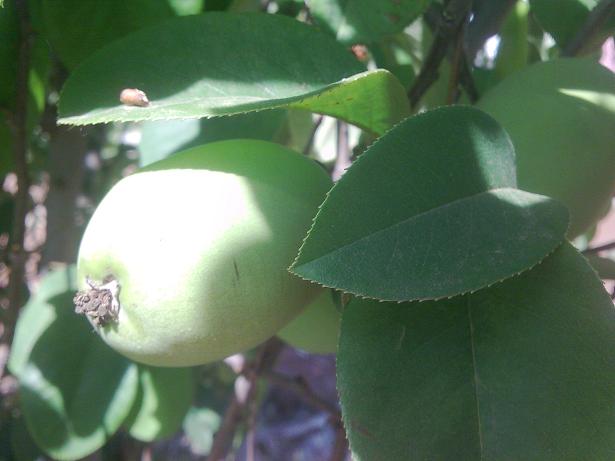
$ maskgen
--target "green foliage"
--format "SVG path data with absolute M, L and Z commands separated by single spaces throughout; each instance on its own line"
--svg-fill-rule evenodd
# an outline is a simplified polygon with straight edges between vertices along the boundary
M 88 1 L 78 0 L 42 0 L 41 9 L 43 21 L 43 32 L 49 43 L 65 65 L 72 69 L 93 53 L 107 44 L 143 27 L 157 23 L 171 17 L 173 13 L 166 0 L 107 0 L 94 4 Z M 124 53 L 134 58 L 134 52 L 127 48 Z
M 213 442 L 213 438 L 221 423 L 221 418 L 219 414 L 213 410 L 209 408 L 192 407 L 188 412 L 183 423 L 183 428 L 187 439 L 193 451 L 199 455 L 206 455 L 210 452 Z
M 131 436 L 138 440 L 148 442 L 169 437 L 180 429 L 183 419 L 191 405 L 194 393 L 193 373 L 191 368 L 162 368 L 139 365 L 139 393 L 131 412 L 124 424 Z
M 615 413 L 611 410 L 615 390 L 615 356 L 612 345 L 615 340 L 615 321 L 612 303 L 590 266 L 567 242 L 537 267 L 519 276 L 473 294 L 442 301 L 405 304 L 377 303 L 373 301 L 353 301 L 344 311 L 338 359 L 338 383 L 346 428 L 356 461 L 375 460 L 444 459 L 467 460 L 536 459 L 545 460 L 610 459 L 614 451 Z
M 615 151 L 612 133 L 615 122 L 615 74 L 590 59 L 570 58 L 537 63 L 514 74 L 483 95 L 477 106 L 494 117 L 510 135 L 516 151 L 517 173 L 519 188 L 556 198 L 570 209 L 571 223 L 568 233 L 569 237 L 575 237 L 586 231 L 599 220 L 610 203 L 615 184 L 612 166 L 615 162 Z
M 535 16 L 542 27 L 550 34 L 551 34 L 560 48 L 564 49 L 583 25 L 591 11 L 599 2 L 599 0 L 530 0 L 531 11 Z M 599 23 L 599 31 L 590 42 L 586 44 L 583 50 L 586 53 L 594 51 L 599 48 L 607 37 L 615 32 L 615 15 L 612 15 Z
M 335 36 L 337 40 L 345 44 L 350 45 L 357 43 L 370 43 L 378 41 L 382 37 L 389 36 L 402 31 L 408 25 L 423 13 L 429 4 L 430 0 L 310 0 L 306 1 L 316 24 Z
M 613 259 L 592 254 L 587 256 L 588 261 L 596 271 L 599 277 L 603 279 L 615 280 L 615 261 Z
M 137 393 L 137 366 L 115 353 L 105 345 L 82 318 L 75 315 L 72 310 L 72 298 L 76 287 L 74 268 L 51 272 L 43 281 L 39 292 L 30 301 L 21 314 L 17 327 L 9 364 L 11 372 L 18 377 L 20 386 L 20 403 L 29 430 L 37 444 L 54 458 L 65 460 L 81 458 L 101 447 L 120 426 L 128 414 Z
M 19 32 L 16 12 L 12 0 L 4 8 L 0 9 L 0 103 L 0 107 L 12 107 L 14 103 L 14 90 L 16 83 L 18 46 L 19 46 L 18 36 Z
M 181 17 L 133 34 L 106 47 L 72 73 L 64 88 L 60 105 L 60 123 L 79 125 L 115 121 L 128 121 L 210 117 L 280 107 L 293 107 L 333 115 L 376 133 L 381 134 L 409 113 L 403 87 L 391 74 L 383 70 L 361 73 L 364 69 L 344 47 L 310 27 L 287 18 L 268 15 L 244 15 L 212 13 L 206 15 Z M 132 107 L 121 105 L 118 98 L 121 89 L 133 87 L 144 90 L 150 101 L 149 107 Z M 136 55 L 125 50 L 140 50 Z
M 473 108 L 457 106 L 438 109 L 406 120 L 390 131 L 365 152 L 331 191 L 323 204 L 292 268 L 293 273 L 324 285 L 362 296 L 386 300 L 403 301 L 449 297 L 478 289 L 519 273 L 538 263 L 563 240 L 568 224 L 567 212 L 563 206 L 545 197 L 526 193 L 515 189 L 514 153 L 508 136 L 489 116 Z

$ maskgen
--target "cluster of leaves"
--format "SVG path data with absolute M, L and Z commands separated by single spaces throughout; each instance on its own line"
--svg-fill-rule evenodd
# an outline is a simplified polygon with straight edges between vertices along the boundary
M 443 108 L 412 117 L 406 93 L 430 35 L 417 41 L 402 31 L 425 12 L 440 9 L 440 2 L 400 0 L 372 1 L 310 0 L 306 3 L 316 28 L 279 14 L 244 15 L 226 11 L 201 14 L 203 1 L 100 1 L 93 17 L 87 2 L 42 0 L 31 3 L 31 21 L 39 32 L 33 44 L 29 80 L 29 126 L 32 134 L 44 108 L 50 64 L 47 43 L 69 73 L 59 101 L 59 124 L 84 125 L 111 122 L 142 122 L 141 164 L 149 163 L 189 146 L 226 138 L 247 137 L 303 145 L 313 127 L 310 112 L 335 117 L 379 138 L 351 167 L 325 200 L 291 270 L 305 279 L 355 295 L 343 312 L 338 358 L 338 385 L 346 430 L 356 459 L 606 459 L 613 455 L 615 356 L 611 351 L 615 333 L 612 303 L 588 262 L 566 241 L 567 209 L 552 199 L 517 189 L 514 152 L 508 136 L 493 119 L 470 107 Z M 9 365 L 20 384 L 20 403 L 30 435 L 45 452 L 58 459 L 76 459 L 101 448 L 121 426 L 138 440 L 149 441 L 168 436 L 178 429 L 193 400 L 193 369 L 163 370 L 134 364 L 108 349 L 70 307 L 75 286 L 73 268 L 52 272 L 21 313 Z M 557 43 L 549 52 L 564 51 L 598 2 L 594 0 L 520 2 L 503 27 L 501 49 L 493 68 L 476 71 L 478 89 L 485 90 L 546 51 L 528 43 L 527 35 L 549 32 Z M 0 13 L 0 62 L 13 64 L 1 67 L 0 106 L 13 111 L 14 95 L 1 89 L 14 88 L 19 38 L 14 2 L 8 2 Z M 0 175 L 12 170 L 10 129 L 0 112 Z M 120 90 L 133 87 L 145 90 L 151 103 L 147 108 L 119 104 Z M 367 44 L 378 70 L 368 70 L 346 47 L 359 43 Z M 497 2 L 475 1 L 473 25 L 497 15 Z M 421 103 L 428 108 L 445 103 L 446 83 L 432 87 Z M 305 15 L 304 2 L 277 1 L 280 14 Z M 613 29 L 615 20 L 607 20 L 584 51 L 592 51 Z M 246 9 L 250 2 L 206 1 L 205 9 Z M 186 420 L 198 420 L 194 407 Z

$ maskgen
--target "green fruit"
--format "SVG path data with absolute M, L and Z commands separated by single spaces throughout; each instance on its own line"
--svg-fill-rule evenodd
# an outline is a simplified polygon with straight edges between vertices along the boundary
M 517 155 L 518 184 L 521 189 L 557 198 L 569 207 L 571 219 L 568 235 L 574 237 L 586 231 L 601 217 L 615 190 L 615 75 L 591 59 L 570 59 L 554 60 L 533 65 L 509 77 L 484 95 L 477 106 L 493 116 L 510 133 Z
M 117 183 L 102 201 L 86 229 L 79 252 L 78 274 L 80 286 L 87 289 L 86 276 L 100 284 L 109 276 L 119 282 L 119 312 L 116 318 L 89 318 L 102 338 L 119 352 L 136 361 L 157 366 L 187 366 L 214 361 L 255 346 L 271 336 L 294 317 L 319 292 L 318 288 L 293 276 L 287 271 L 332 181 L 316 163 L 279 145 L 260 141 L 237 140 L 213 143 L 187 150 L 155 163 Z
M 278 336 L 287 343 L 296 348 L 312 353 L 324 354 L 336 352 L 339 331 L 341 320 L 341 315 L 333 301 L 331 290 L 325 290 L 297 317 L 278 332 Z

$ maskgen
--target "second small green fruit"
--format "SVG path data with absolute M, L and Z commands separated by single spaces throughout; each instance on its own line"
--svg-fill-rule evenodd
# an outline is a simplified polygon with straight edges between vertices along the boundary
M 341 319 L 341 314 L 334 303 L 331 290 L 326 289 L 310 304 L 306 307 L 304 311 L 287 325 L 278 332 L 278 336 L 287 343 L 296 348 L 312 353 L 322 354 L 335 353 L 337 349 L 337 345 Z
M 510 76 L 483 96 L 477 106 L 494 117 L 510 134 L 517 156 L 518 185 L 520 189 L 553 197 L 568 205 L 572 222 L 567 235 L 574 237 L 588 230 L 602 215 L 608 206 L 615 190 L 615 74 L 591 60 L 570 58 L 538 63 Z
M 86 288 L 85 277 L 101 282 L 110 275 L 120 283 L 118 319 L 96 329 L 109 345 L 133 360 L 156 366 L 189 366 L 214 361 L 255 346 L 274 334 L 294 317 L 318 292 L 317 288 L 286 272 L 331 183 L 326 173 L 315 163 L 301 155 L 275 144 L 259 141 L 236 140 L 208 144 L 176 154 L 120 181 L 102 201 L 88 225 L 80 247 L 78 270 L 80 288 Z

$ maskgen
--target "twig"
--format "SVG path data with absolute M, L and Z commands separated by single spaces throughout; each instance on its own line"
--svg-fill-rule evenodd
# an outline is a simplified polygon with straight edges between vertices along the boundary
M 247 428 L 245 444 L 246 446 L 246 461 L 255 461 L 255 457 L 256 455 L 255 451 L 256 433 L 256 420 L 258 411 L 257 399 L 252 399 L 248 404 Z
M 315 121 L 307 141 L 302 151 L 304 155 L 308 155 L 309 154 L 311 149 L 314 142 L 315 137 L 318 130 L 323 121 L 324 117 L 325 116 L 321 115 Z
M 590 248 L 588 248 L 582 251 L 583 254 L 594 254 L 598 253 L 602 251 L 610 250 L 615 248 L 615 241 L 613 241 L 608 243 L 594 247 Z
M 318 396 L 307 384 L 301 377 L 295 378 L 289 377 L 279 373 L 269 370 L 262 375 L 269 383 L 291 391 L 301 398 L 307 403 L 315 408 L 325 412 L 331 415 L 332 419 L 339 421 L 341 420 L 341 414 L 337 406 L 332 404 Z
M 589 14 L 585 22 L 576 34 L 565 47 L 562 53 L 563 56 L 576 56 L 590 40 L 599 32 L 600 28 L 609 17 L 615 13 L 615 0 L 602 0 Z
M 258 379 L 264 372 L 272 367 L 283 347 L 282 342 L 274 338 L 268 341 L 260 348 L 256 358 L 237 379 L 247 379 L 248 388 L 244 398 L 235 393 L 226 411 L 222 422 L 220 428 L 215 435 L 210 453 L 207 459 L 209 461 L 221 461 L 226 457 L 232 445 L 233 440 L 237 427 L 241 423 L 245 416 L 245 410 L 249 408 L 250 402 L 256 397 L 257 383 Z
M 336 437 L 334 446 L 329 461 L 341 461 L 345 459 L 348 447 L 345 430 L 344 430 L 341 418 L 341 413 L 338 407 L 323 399 L 314 392 L 304 379 L 300 376 L 293 378 L 270 370 L 262 375 L 271 384 L 288 390 L 294 393 L 308 404 L 317 409 L 329 414 L 331 422 L 336 429 Z
M 11 240 L 9 246 L 11 250 L 11 269 L 8 289 L 9 307 L 6 313 L 3 343 L 11 344 L 18 312 L 22 303 L 22 284 L 25 272 L 25 262 L 26 256 L 24 250 L 25 224 L 29 198 L 28 191 L 30 185 L 27 162 L 28 135 L 27 130 L 28 82 L 30 63 L 31 33 L 29 21 L 27 0 L 16 0 L 16 7 L 19 19 L 20 42 L 17 67 L 16 92 L 15 112 L 13 116 L 14 130 L 14 159 L 18 188 L 15 199 L 14 219 Z
M 348 443 L 344 429 L 341 423 L 336 432 L 336 437 L 334 447 L 333 447 L 329 461 L 342 461 L 346 458 L 348 450 Z
M 459 28 L 465 21 L 471 9 L 472 0 L 449 0 L 439 18 L 435 37 L 426 59 L 420 71 L 408 93 L 408 97 L 414 109 L 422 97 L 429 88 L 438 78 L 438 71 L 441 61 L 445 56 L 453 39 L 457 36 Z
M 460 70 L 463 51 L 463 27 L 459 27 L 457 32 L 453 56 L 451 62 L 451 66 L 447 98 L 447 105 L 453 104 L 457 101 L 459 94 L 459 90 Z
M 471 67 L 469 63 L 467 54 L 463 46 L 461 50 L 460 69 L 460 82 L 465 90 L 468 97 L 471 103 L 475 103 L 479 98 L 479 93 L 473 78 L 472 73 Z

